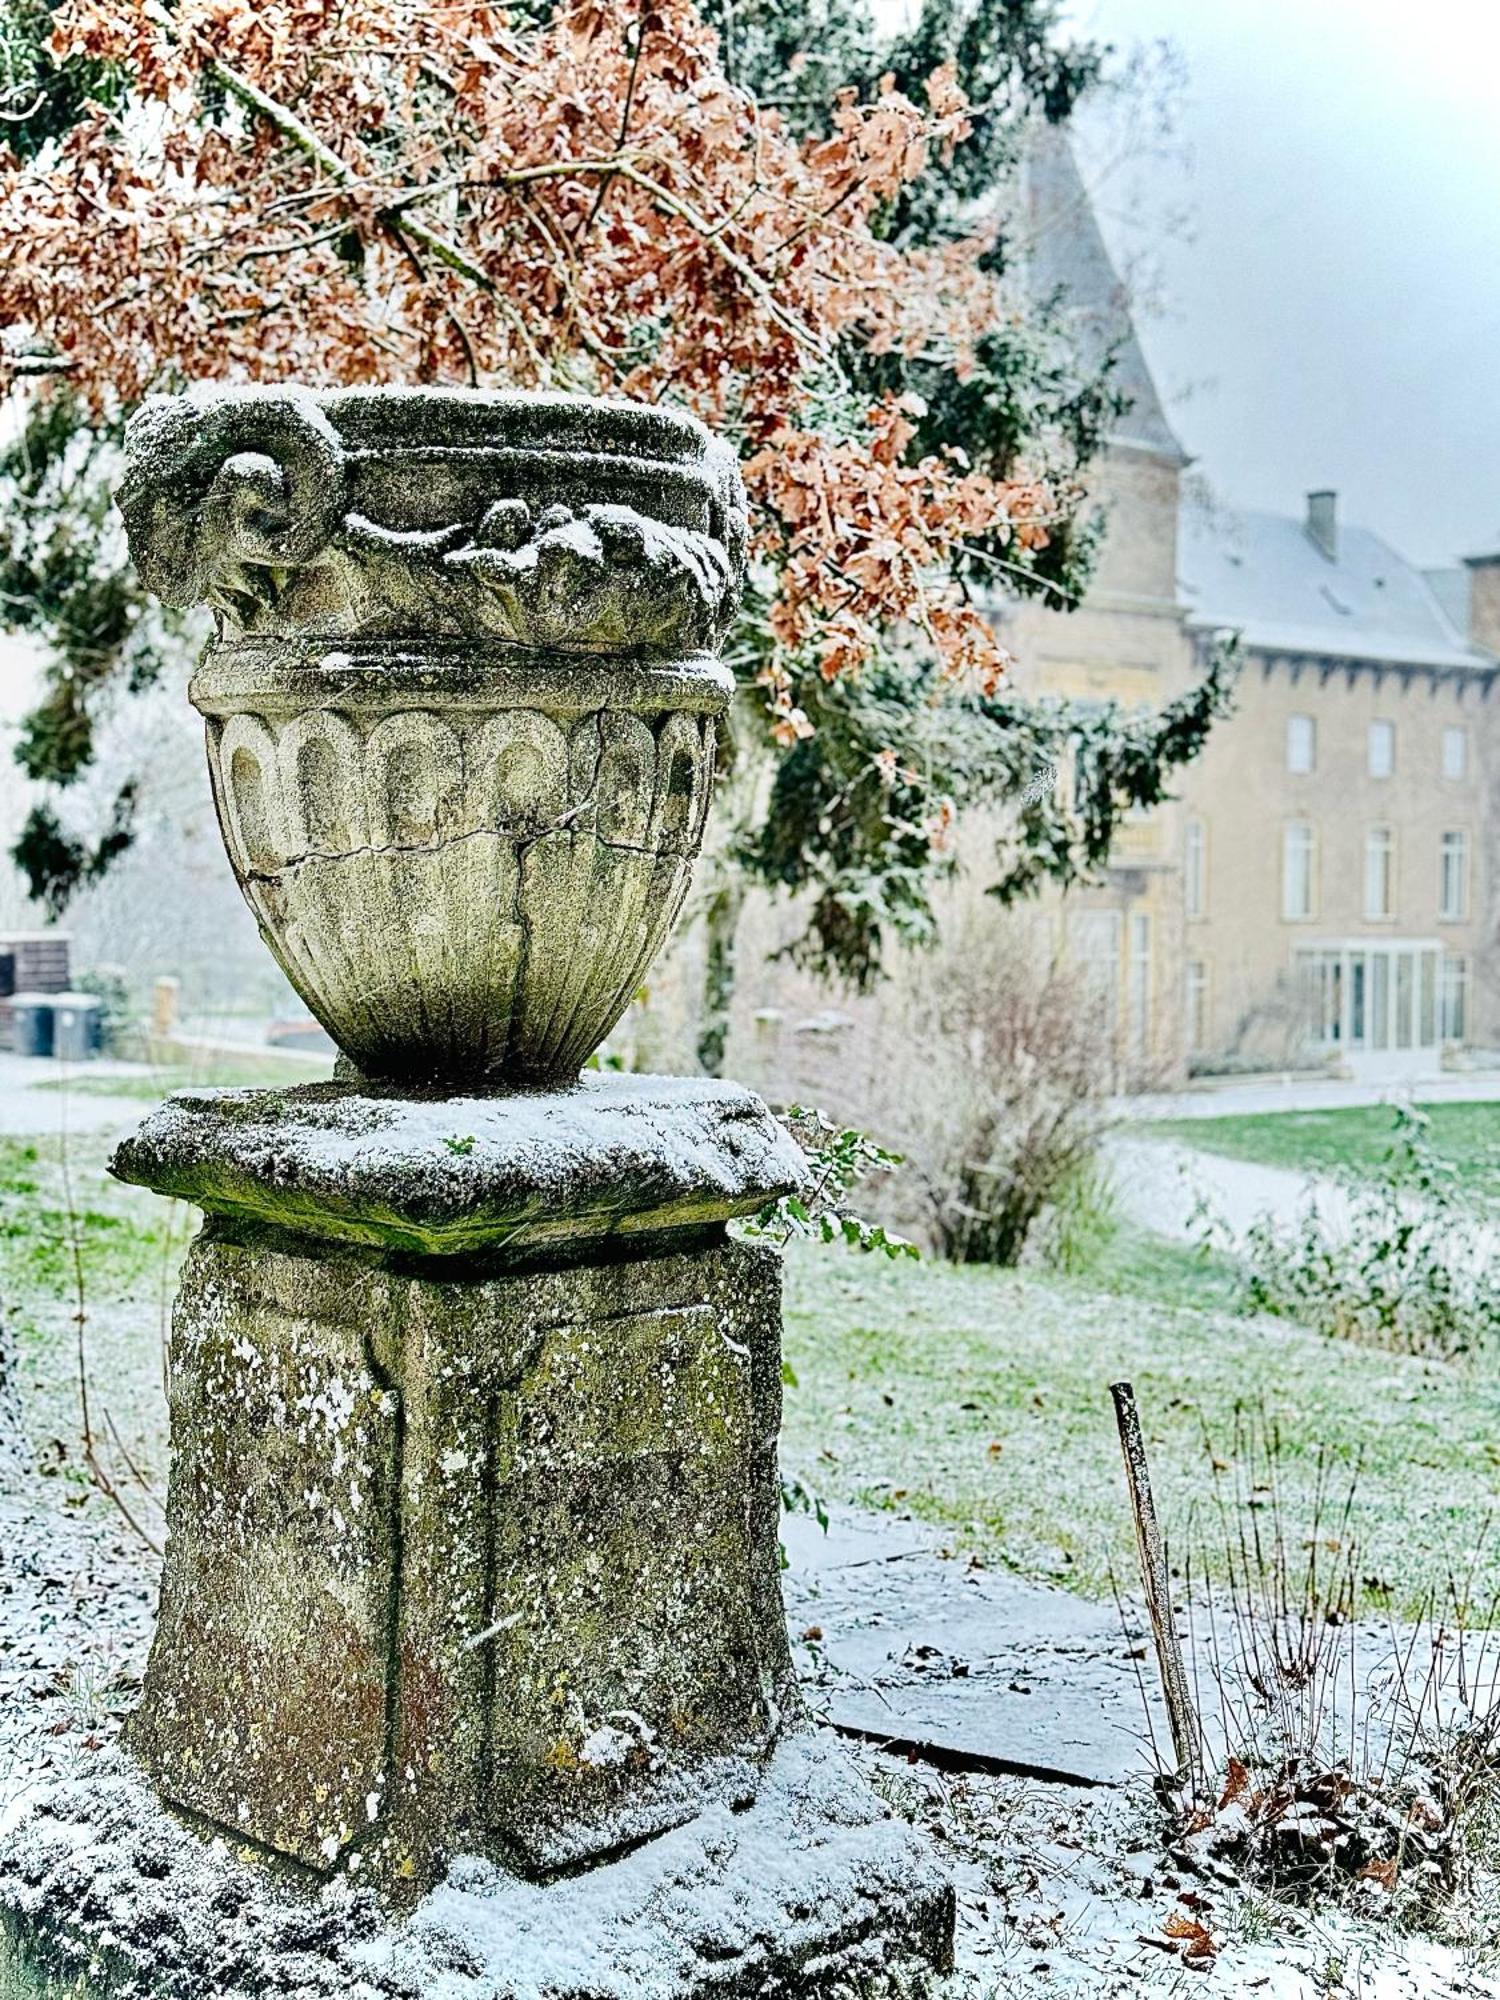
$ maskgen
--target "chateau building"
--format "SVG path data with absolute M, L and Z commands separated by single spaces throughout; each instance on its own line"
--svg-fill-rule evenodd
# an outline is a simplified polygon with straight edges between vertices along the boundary
M 1097 469 L 1093 494 L 1109 515 L 1101 563 L 1082 607 L 997 606 L 1026 691 L 1156 706 L 1185 689 L 1220 636 L 1236 634 L 1243 664 L 1235 714 L 1218 724 L 1203 757 L 1180 776 L 1176 800 L 1126 827 L 1099 886 L 1067 896 L 1059 917 L 1072 952 L 1093 969 L 1114 1004 L 1128 1069 L 1142 1082 L 1198 1070 L 1271 1067 L 1322 1060 L 1378 1078 L 1434 1071 L 1447 1051 L 1500 1044 L 1495 971 L 1495 818 L 1500 772 L 1500 555 L 1426 575 L 1367 530 L 1341 522 L 1335 493 L 1314 492 L 1296 517 L 1213 509 L 1183 479 L 1188 461 L 1167 420 L 1068 145 L 1048 142 L 1032 164 L 1033 287 L 1060 300 L 1086 356 L 1114 355 L 1115 378 L 1133 399 Z
M 1326 1057 L 1371 1078 L 1434 1071 L 1445 1049 L 1495 1043 L 1493 792 L 1500 773 L 1499 664 L 1471 624 L 1455 625 L 1433 583 L 1371 532 L 1339 522 L 1336 495 L 1312 493 L 1302 519 L 1185 511 L 1178 548 L 1188 627 L 1200 645 L 1217 629 L 1237 631 L 1245 660 L 1236 714 L 1218 730 L 1182 786 L 1185 1024 L 1189 1057 L 1206 1065 Z

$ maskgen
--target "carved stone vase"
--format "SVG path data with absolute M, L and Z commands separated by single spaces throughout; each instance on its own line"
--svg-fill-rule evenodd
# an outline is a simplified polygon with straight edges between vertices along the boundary
M 744 497 L 735 461 L 690 415 L 557 397 L 376 390 L 319 395 L 288 388 L 151 400 L 132 422 L 120 505 L 143 578 L 170 604 L 209 603 L 220 627 L 190 692 L 205 717 L 214 794 L 235 876 L 278 963 L 361 1075 L 376 1081 L 537 1083 L 572 1077 L 621 1016 L 677 916 L 701 842 L 714 771 L 715 726 L 733 687 L 714 651 L 734 613 L 745 555 Z

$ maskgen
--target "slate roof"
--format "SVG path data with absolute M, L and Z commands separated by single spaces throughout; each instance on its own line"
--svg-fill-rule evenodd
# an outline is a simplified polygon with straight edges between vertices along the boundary
M 1090 373 L 1113 348 L 1115 354 L 1114 381 L 1131 399 L 1131 408 L 1115 422 L 1111 441 L 1151 451 L 1182 465 L 1187 457 L 1168 420 L 1135 331 L 1127 292 L 1109 256 L 1070 142 L 1060 129 L 1042 126 L 1030 140 L 1027 170 L 1031 239 L 1028 252 L 1029 291 L 1037 300 L 1058 296 L 1061 317 Z
M 1201 629 L 1237 629 L 1248 647 L 1261 651 L 1454 669 L 1491 667 L 1492 657 L 1469 644 L 1444 609 L 1427 576 L 1369 530 L 1339 524 L 1336 561 L 1326 557 L 1308 535 L 1301 519 L 1263 512 L 1209 509 L 1189 500 L 1181 512 L 1178 561 L 1181 596 L 1190 626 Z

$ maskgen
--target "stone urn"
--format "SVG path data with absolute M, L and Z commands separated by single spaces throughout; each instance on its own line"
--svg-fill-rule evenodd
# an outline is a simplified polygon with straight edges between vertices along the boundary
M 734 684 L 715 654 L 735 610 L 745 557 L 744 494 L 733 454 L 684 412 L 573 398 L 430 389 L 314 391 L 218 389 L 146 403 L 130 424 L 119 504 L 142 577 L 169 604 L 210 604 L 218 627 L 189 692 L 205 721 L 218 818 L 238 882 L 278 963 L 363 1079 L 416 1086 L 544 1085 L 571 1079 L 624 1012 L 677 916 L 701 842 L 713 777 L 716 729 Z

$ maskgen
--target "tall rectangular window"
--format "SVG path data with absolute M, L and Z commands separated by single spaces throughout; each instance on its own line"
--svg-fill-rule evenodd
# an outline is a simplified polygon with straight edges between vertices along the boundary
M 1286 770 L 1293 774 L 1308 774 L 1314 771 L 1316 760 L 1316 723 L 1313 717 L 1301 713 L 1287 717 L 1286 732 Z
M 1190 919 L 1202 918 L 1206 904 L 1207 835 L 1204 821 L 1191 818 L 1186 824 L 1185 837 L 1184 888 L 1185 915 Z
M 1186 1010 L 1189 1053 L 1200 1053 L 1207 1047 L 1208 1031 L 1208 975 L 1206 962 L 1199 959 L 1188 960 L 1186 967 Z
M 1288 921 L 1301 921 L 1312 918 L 1314 903 L 1315 842 L 1314 828 L 1307 822 L 1291 822 L 1283 830 L 1283 918 Z
M 1339 951 L 1305 951 L 1297 953 L 1297 966 L 1309 1037 L 1318 1047 L 1336 1047 L 1342 1043 L 1344 1032 L 1344 954 Z
M 1393 914 L 1394 837 L 1391 827 L 1372 827 L 1366 836 L 1364 913 L 1367 920 L 1389 919 Z
M 1068 934 L 1070 953 L 1092 997 L 1099 1003 L 1105 1019 L 1111 1027 L 1117 1026 L 1119 1016 L 1120 965 L 1122 949 L 1122 916 L 1118 910 L 1073 909 L 1068 918 Z
M 1462 922 L 1467 919 L 1469 895 L 1469 848 L 1467 832 L 1460 830 L 1443 832 L 1441 839 L 1439 917 L 1443 922 Z
M 1450 726 L 1444 728 L 1442 735 L 1442 777 L 1447 780 L 1462 780 L 1467 776 L 1468 756 L 1468 730 L 1462 726 Z
M 1389 721 L 1379 720 L 1370 723 L 1368 734 L 1368 770 L 1371 778 L 1388 778 L 1393 774 L 1395 762 L 1395 724 Z
M 1467 1009 L 1469 974 L 1469 961 L 1465 956 L 1447 955 L 1442 962 L 1440 1021 L 1442 1039 L 1448 1041 L 1461 1042 L 1467 1039 Z
M 1131 914 L 1129 938 L 1130 942 L 1129 983 L 1131 1039 L 1134 1053 L 1141 1056 L 1145 1053 L 1150 1036 L 1151 1016 L 1151 918 L 1148 912 L 1135 912 Z

